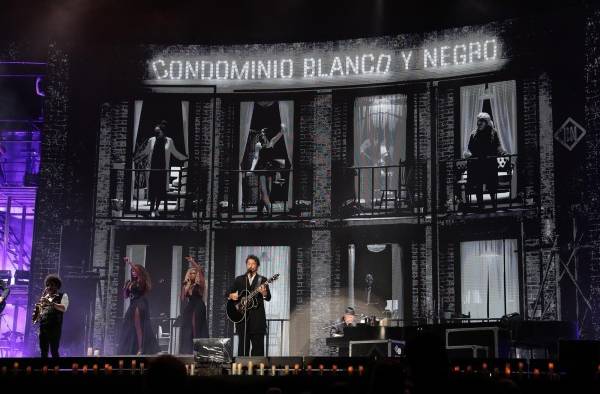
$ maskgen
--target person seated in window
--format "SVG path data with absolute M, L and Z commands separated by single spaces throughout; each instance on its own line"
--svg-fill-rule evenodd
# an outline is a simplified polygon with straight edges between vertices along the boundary
M 482 112 L 477 117 L 477 128 L 471 133 L 467 149 L 464 154 L 465 158 L 469 159 L 467 166 L 467 179 L 469 188 L 475 191 L 478 205 L 480 210 L 484 208 L 483 195 L 483 186 L 485 183 L 487 191 L 490 195 L 494 208 L 497 208 L 497 202 L 496 195 L 498 180 L 498 169 L 497 156 L 507 155 L 502 147 L 498 133 L 495 129 L 491 117 L 488 113 Z
M 354 308 L 350 307 L 347 307 L 343 316 L 337 321 L 336 321 L 332 327 L 331 334 L 333 336 L 340 336 L 344 335 L 344 329 L 347 327 L 352 327 L 356 326 L 356 316 Z
M 166 200 L 167 196 L 171 154 L 181 161 L 185 161 L 189 159 L 177 150 L 173 141 L 170 137 L 166 136 L 167 128 L 167 122 L 164 120 L 155 126 L 154 131 L 155 136 L 149 138 L 145 145 L 143 150 L 137 153 L 134 157 L 134 161 L 138 161 L 144 159 L 148 159 L 146 168 L 150 171 L 148 178 L 148 198 L 150 205 L 150 216 L 155 217 L 159 216 L 159 209 L 161 202 Z

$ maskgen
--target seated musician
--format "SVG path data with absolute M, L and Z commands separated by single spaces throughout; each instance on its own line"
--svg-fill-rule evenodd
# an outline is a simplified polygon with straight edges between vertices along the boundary
M 332 326 L 331 335 L 334 336 L 340 336 L 344 335 L 344 327 L 352 327 L 356 326 L 356 319 L 355 321 L 356 316 L 354 308 L 350 307 L 347 307 L 343 316 Z

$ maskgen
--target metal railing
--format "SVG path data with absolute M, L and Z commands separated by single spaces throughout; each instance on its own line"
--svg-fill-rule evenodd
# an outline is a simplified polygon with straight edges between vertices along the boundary
M 526 201 L 524 197 L 517 192 L 517 174 L 516 169 L 517 155 L 492 156 L 485 158 L 472 158 L 452 160 L 451 164 L 453 180 L 453 192 L 452 201 L 448 203 L 448 209 L 455 211 L 467 211 L 475 207 L 487 209 L 510 208 L 524 205 Z M 477 195 L 482 189 L 481 201 L 477 201 Z M 481 188 L 484 183 L 486 188 Z M 494 190 L 493 184 L 497 185 Z M 491 188 L 487 181 L 493 186 Z
M 338 211 L 341 217 L 407 216 L 418 215 L 426 213 L 427 178 L 427 170 L 426 163 L 410 164 L 405 162 L 397 165 L 375 166 L 357 166 L 341 168 L 336 170 L 335 193 L 337 193 Z
M 115 218 L 156 219 L 195 219 L 204 213 L 204 205 L 199 192 L 200 186 L 193 187 L 188 180 L 189 169 L 185 167 L 173 167 L 169 169 L 121 169 L 115 168 L 111 169 L 110 190 L 110 199 L 109 216 Z M 160 204 L 153 212 L 151 199 L 154 193 L 160 196 Z M 156 189 L 152 190 L 155 186 L 151 182 L 161 182 L 164 178 L 165 185 L 156 185 Z
M 218 177 L 219 197 L 217 215 L 220 220 L 241 220 L 298 219 L 309 218 L 313 217 L 313 182 L 312 169 L 289 169 L 257 170 L 253 171 L 220 169 Z M 267 190 L 266 199 L 263 195 L 263 190 Z

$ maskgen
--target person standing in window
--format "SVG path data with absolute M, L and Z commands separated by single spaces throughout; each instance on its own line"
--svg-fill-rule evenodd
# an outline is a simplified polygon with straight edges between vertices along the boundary
M 193 338 L 208 338 L 208 330 L 206 316 L 206 305 L 203 299 L 205 287 L 205 278 L 202 267 L 190 255 L 185 258 L 191 266 L 186 273 L 182 289 L 181 298 L 182 301 L 187 301 L 182 313 L 182 331 L 180 349 L 180 354 L 193 354 Z
M 482 112 L 477 117 L 477 129 L 472 132 L 469 140 L 468 147 L 464 154 L 465 158 L 469 159 L 467 165 L 467 180 L 471 190 L 475 190 L 478 205 L 480 210 L 484 209 L 483 194 L 483 186 L 485 184 L 495 209 L 497 206 L 496 194 L 498 181 L 498 167 L 497 156 L 501 156 L 506 154 L 501 144 L 498 133 L 495 129 L 491 117 L 488 113 Z
M 148 198 L 150 205 L 150 216 L 155 217 L 159 216 L 159 208 L 162 201 L 166 201 L 169 182 L 169 175 L 171 154 L 181 161 L 185 161 L 189 159 L 176 149 L 174 142 L 171 138 L 166 136 L 168 123 L 164 120 L 155 126 L 154 130 L 155 136 L 149 138 L 145 145 L 143 150 L 137 153 L 134 157 L 134 161 L 138 161 L 143 159 L 147 159 L 147 164 L 146 169 L 150 171 L 147 178 L 148 192 Z
M 145 268 L 139 264 L 134 264 L 128 257 L 123 258 L 131 268 L 131 280 L 127 281 L 124 287 L 124 295 L 131 301 L 124 318 L 118 351 L 120 355 L 127 355 L 156 354 L 159 350 L 158 342 L 151 324 L 149 304 L 146 294 L 151 290 L 151 280 L 149 275 Z

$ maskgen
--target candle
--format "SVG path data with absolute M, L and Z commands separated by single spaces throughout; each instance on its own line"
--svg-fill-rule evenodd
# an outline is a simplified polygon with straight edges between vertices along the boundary
M 364 367 L 361 365 L 360 364 L 358 368 L 359 372 L 359 376 L 363 376 L 364 372 Z
M 298 374 L 300 370 L 300 366 L 299 364 L 295 364 L 294 367 L 294 374 L 296 375 Z
M 83 366 L 82 370 L 83 374 L 87 374 L 88 370 L 88 366 L 87 365 L 83 365 Z
M 44 365 L 42 368 L 42 374 L 45 375 L 48 373 L 48 366 Z M 3 373 L 5 373 L 5 367 L 3 367 Z
M 285 365 L 284 368 L 284 375 L 288 375 L 289 373 L 289 365 Z
M 107 375 L 111 375 L 112 373 L 112 369 L 113 371 L 112 365 L 108 364 L 105 368 L 105 372 Z
M 453 372 L 455 373 L 459 373 L 460 371 L 460 367 L 458 366 L 454 366 L 453 368 Z
M 265 366 L 264 363 L 260 363 L 259 366 L 259 374 L 260 376 L 264 376 L 264 370 Z
M 348 375 L 353 375 L 354 370 L 353 367 L 354 366 L 349 366 L 347 369 Z
M 191 371 L 190 375 L 194 376 L 195 374 L 195 364 L 190 364 L 190 373 Z M 143 366 L 142 368 L 143 362 L 141 365 L 142 372 L 143 370 Z
M 88 347 L 87 350 L 87 356 L 93 356 L 93 351 L 94 351 L 93 347 Z
M 249 361 L 247 367 L 247 374 L 249 375 L 253 375 L 253 362 L 251 361 Z
M 333 373 L 335 373 L 339 370 L 338 369 L 337 365 L 333 364 L 335 365 L 332 365 L 332 369 Z
M 122 370 L 124 367 L 124 359 L 123 361 L 122 359 L 118 361 L 119 370 L 120 369 Z
M 510 365 L 506 365 L 504 371 L 504 375 L 505 373 L 506 377 L 509 377 L 511 374 L 511 369 Z
M 306 369 L 307 369 L 307 374 L 310 375 L 312 374 L 312 366 L 313 365 L 309 364 Z
M 26 372 L 29 376 L 30 375 L 32 371 L 32 367 L 31 366 L 27 366 L 26 368 Z
M 94 373 L 97 373 L 98 371 L 98 366 L 97 364 L 93 364 L 93 367 L 92 368 Z
M 54 369 L 54 373 L 57 374 L 61 371 L 60 370 L 59 366 L 55 366 Z
M 242 375 L 243 373 L 243 368 L 242 363 L 238 363 L 237 367 L 238 373 L 238 375 Z
M 271 375 L 274 376 L 276 375 L 276 366 L 274 365 L 272 365 L 271 370 Z
M 143 375 L 145 367 L 145 363 L 144 362 L 140 362 L 140 371 Z
M 18 362 L 14 362 L 13 367 L 13 369 L 17 370 L 19 368 L 19 364 Z
M 233 361 L 231 368 L 231 375 L 237 375 L 237 364 L 234 362 Z
M 93 353 L 94 356 L 99 356 L 100 354 L 100 353 L 99 349 L 95 349 Z
M 319 365 L 320 374 L 323 375 L 324 371 L 324 365 L 322 364 Z
M 79 367 L 78 363 L 74 363 L 73 362 L 72 367 L 73 372 L 77 372 Z

